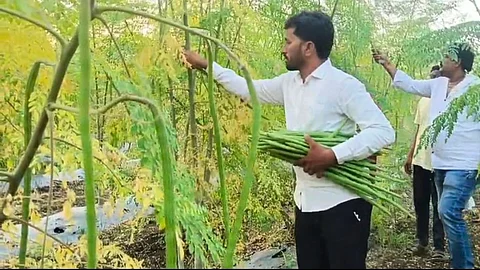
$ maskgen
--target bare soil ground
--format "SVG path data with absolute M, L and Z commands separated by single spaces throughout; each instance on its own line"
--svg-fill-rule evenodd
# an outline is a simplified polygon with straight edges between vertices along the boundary
M 139 260 L 143 260 L 143 268 L 154 269 L 166 268 L 165 255 L 165 241 L 163 232 L 159 230 L 159 228 L 154 220 L 153 220 L 139 231 L 134 233 L 133 241 L 130 241 L 130 237 L 133 229 L 130 226 L 122 225 L 106 231 L 101 234 L 100 238 L 104 244 L 111 244 L 116 243 L 128 255 Z
M 54 179 L 52 187 L 52 197 L 50 203 L 50 214 L 54 214 L 63 210 L 63 206 L 67 199 L 67 190 L 72 190 L 75 194 L 75 200 L 72 204 L 72 207 L 81 207 L 85 206 L 85 187 L 84 183 L 79 181 L 67 182 L 66 187 L 62 186 L 62 182 Z M 41 217 L 46 217 L 49 209 L 49 198 L 50 186 L 34 189 L 31 194 L 33 204 L 36 206 Z M 15 209 L 15 215 L 20 216 L 22 215 L 22 210 L 21 206 L 22 202 L 21 198 L 16 198 L 13 202 Z M 101 195 L 101 199 L 100 204 L 109 197 L 107 193 Z M 0 194 L 1 197 L 5 196 L 5 191 Z M 98 196 L 97 198 L 97 204 L 98 202 Z
M 144 267 L 154 269 L 164 268 L 165 245 L 163 233 L 159 230 L 154 221 L 135 234 L 133 241 L 130 241 L 130 233 L 129 229 L 121 226 L 104 233 L 101 238 L 106 244 L 113 241 L 117 242 L 128 255 L 144 261 Z M 412 255 L 409 250 L 409 246 L 397 247 L 375 245 L 369 252 L 367 262 L 367 268 L 374 269 L 449 269 L 449 262 L 434 262 L 430 261 L 429 256 L 421 257 Z M 472 236 L 477 266 L 480 261 L 480 237 L 480 220 L 478 214 L 478 208 L 477 213 L 469 214 L 466 219 L 467 219 Z M 244 259 L 246 260 L 253 254 L 266 248 L 261 242 L 269 242 L 266 238 L 262 239 L 258 237 L 245 245 L 248 247 L 244 252 Z M 295 263 L 286 261 L 282 268 L 294 268 Z M 407 228 L 414 236 L 414 224 L 410 224 Z M 186 265 L 192 265 L 192 258 L 187 255 L 187 260 Z M 289 258 L 294 260 L 294 254 L 290 254 Z M 289 241 L 286 245 L 293 244 Z
M 420 257 L 420 256 L 413 256 L 409 250 L 409 246 L 395 248 L 389 247 L 379 247 L 371 249 L 368 255 L 367 263 L 367 267 L 371 269 L 445 269 L 449 269 L 450 267 L 448 262 L 433 262 L 428 255 Z M 471 238 L 473 243 L 473 249 L 476 260 L 475 262 L 476 266 L 480 265 L 480 238 L 477 236 L 480 235 L 480 228 L 479 209 L 475 209 L 475 211 L 466 215 L 466 218 L 470 231 Z M 414 235 L 414 224 L 411 224 L 411 226 L 407 227 L 411 234 Z
M 163 232 L 159 230 L 156 222 L 152 219 L 138 231 L 133 232 L 133 238 L 131 238 L 132 232 L 130 225 L 122 225 L 101 233 L 99 238 L 106 244 L 115 243 L 130 256 L 143 261 L 144 268 L 156 269 L 165 268 L 165 244 Z M 428 256 L 420 257 L 412 255 L 408 246 L 382 246 L 376 242 L 375 230 L 372 234 L 372 246 L 367 257 L 367 268 L 374 269 L 392 269 L 396 268 L 403 269 L 449 269 L 448 262 L 431 262 Z M 246 260 L 256 252 L 269 248 L 269 243 L 274 242 L 278 245 L 289 246 L 293 245 L 291 237 L 282 241 L 272 240 L 273 234 L 267 235 L 253 234 L 245 238 L 249 240 L 242 249 L 243 259 Z M 476 258 L 476 266 L 480 265 L 480 219 L 480 208 L 476 208 L 465 216 L 472 236 L 474 251 Z M 66 192 L 58 181 L 54 186 L 53 192 L 52 213 L 62 211 L 63 204 L 66 199 Z M 68 183 L 69 187 L 75 191 L 77 199 L 73 206 L 84 206 L 84 183 Z M 390 232 L 393 234 L 400 233 L 414 236 L 415 223 L 411 222 L 398 225 Z M 288 257 L 290 261 L 286 261 L 281 268 L 295 268 L 295 256 L 292 252 Z M 35 191 L 43 201 L 48 201 L 48 187 Z M 186 252 L 185 268 L 192 268 L 194 259 Z M 47 203 L 37 203 L 40 207 L 41 216 L 47 215 Z M 293 234 L 292 222 L 286 222 L 287 226 L 283 235 Z M 480 196 L 476 196 L 475 201 L 480 205 Z

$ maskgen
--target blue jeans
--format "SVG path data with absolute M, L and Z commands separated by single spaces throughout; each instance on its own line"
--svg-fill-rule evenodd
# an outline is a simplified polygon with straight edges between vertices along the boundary
M 439 216 L 442 221 L 448 241 L 449 251 L 452 259 L 451 266 L 456 269 L 474 269 L 474 259 L 471 240 L 468 231 L 467 225 L 463 217 L 463 211 L 469 199 L 473 194 L 478 180 L 477 176 L 478 170 L 435 170 L 435 182 L 439 199 L 438 208 Z

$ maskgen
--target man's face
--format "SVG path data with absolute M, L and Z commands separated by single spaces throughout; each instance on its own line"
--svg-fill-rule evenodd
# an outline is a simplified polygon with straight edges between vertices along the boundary
M 455 70 L 459 67 L 459 63 L 451 59 L 452 58 L 448 55 L 445 55 L 444 59 L 442 63 L 441 72 L 442 75 L 448 77 L 452 74 L 453 74 Z
M 291 71 L 300 69 L 304 65 L 305 61 L 305 56 L 304 58 L 303 50 L 304 44 L 301 39 L 294 35 L 294 28 L 290 28 L 286 30 L 286 36 L 285 40 L 286 42 L 284 47 L 282 53 L 285 58 L 286 62 L 286 68 Z

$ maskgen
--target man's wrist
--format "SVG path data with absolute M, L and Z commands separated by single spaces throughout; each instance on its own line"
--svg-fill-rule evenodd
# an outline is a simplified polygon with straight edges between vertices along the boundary
M 407 155 L 407 159 L 408 158 L 412 159 L 414 155 L 414 148 L 411 148 L 408 153 Z
M 392 67 L 392 62 L 391 64 L 390 60 L 386 59 L 382 64 L 383 67 L 384 65 L 384 68 L 388 68 Z
M 324 160 L 326 160 L 326 162 L 327 168 L 332 167 L 338 165 L 338 161 L 336 156 L 333 150 L 331 149 L 326 149 L 324 152 Z

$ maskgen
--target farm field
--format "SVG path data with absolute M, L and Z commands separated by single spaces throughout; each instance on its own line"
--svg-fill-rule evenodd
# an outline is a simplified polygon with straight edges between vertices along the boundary
M 394 89 L 386 71 L 372 59 L 372 47 L 387 52 L 391 61 L 414 78 L 427 79 L 431 66 L 439 63 L 448 44 L 462 39 L 478 47 L 480 28 L 480 1 L 424 0 L 411 1 L 363 0 L 266 0 L 262 1 L 230 0 L 80 0 L 0 0 L 0 145 L 3 150 L 0 156 L 0 265 L 6 268 L 180 268 L 187 269 L 231 268 L 296 269 L 294 234 L 294 179 L 291 163 L 268 153 L 267 144 L 276 142 L 275 147 L 286 147 L 287 135 L 266 136 L 286 127 L 283 107 L 259 103 L 256 99 L 245 102 L 214 81 L 209 68 L 204 72 L 190 68 L 183 54 L 184 49 L 191 50 L 246 77 L 247 81 L 277 76 L 287 71 L 281 53 L 285 40 L 284 23 L 290 16 L 303 10 L 320 10 L 330 15 L 335 27 L 335 42 L 330 59 L 334 65 L 360 80 L 395 129 L 396 142 L 378 156 L 376 167 L 366 160 L 348 165 L 352 179 L 377 181 L 376 195 L 389 197 L 373 209 L 367 269 L 417 268 L 428 269 L 449 268 L 448 262 L 431 262 L 428 257 L 413 256 L 409 250 L 416 240 L 412 180 L 404 171 L 405 160 L 415 133 L 414 118 L 418 97 Z M 477 205 L 465 212 L 474 247 L 475 265 L 480 265 L 480 195 L 473 195 Z M 461 105 L 480 112 L 478 86 Z M 314 137 L 333 146 L 346 138 L 337 134 Z M 446 116 L 434 129 L 447 128 L 456 120 Z M 472 12 L 474 20 L 465 19 L 460 10 Z M 447 15 L 456 19 L 444 25 L 438 25 Z M 480 61 L 476 60 L 472 73 L 478 74 Z M 379 170 L 375 176 L 359 170 Z M 340 170 L 333 170 L 328 175 L 341 175 Z M 298 150 L 307 147 L 297 140 Z

